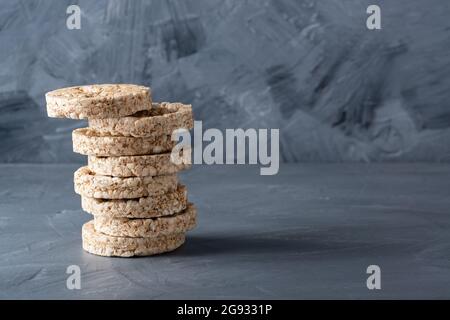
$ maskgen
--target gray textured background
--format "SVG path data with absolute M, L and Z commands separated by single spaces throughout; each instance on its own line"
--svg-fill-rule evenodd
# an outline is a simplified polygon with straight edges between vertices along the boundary
M 46 118 L 44 106 L 44 92 L 57 88 L 72 85 L 108 82 L 133 82 L 152 86 L 155 100 L 180 101 L 193 104 L 196 119 L 203 120 L 206 127 L 280 127 L 282 159 L 286 161 L 450 161 L 450 110 L 449 106 L 450 70 L 450 0 L 400 0 L 394 1 L 328 0 L 274 0 L 270 1 L 214 0 L 168 1 L 2 1 L 0 7 L 0 162 L 81 162 L 83 158 L 72 153 L 70 137 L 71 129 L 85 124 L 75 121 Z M 382 11 L 382 31 L 368 31 L 365 25 L 367 4 L 380 4 Z M 81 30 L 66 30 L 66 7 L 77 2 L 82 10 Z

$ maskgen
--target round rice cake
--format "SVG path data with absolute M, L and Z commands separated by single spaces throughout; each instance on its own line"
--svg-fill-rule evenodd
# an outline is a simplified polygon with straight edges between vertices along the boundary
M 144 86 L 129 84 L 95 84 L 93 85 L 78 86 L 63 88 L 48 92 L 45 95 L 47 107 L 47 113 L 49 117 L 61 118 L 82 119 L 117 118 L 133 114 L 141 110 L 147 110 L 151 109 L 151 92 L 150 88 Z
M 92 220 L 83 225 L 82 230 L 82 245 L 84 250 L 95 255 L 106 256 L 131 257 L 134 256 L 147 256 L 159 254 L 172 251 L 181 246 L 185 241 L 185 234 L 181 233 L 178 234 L 162 235 L 158 237 L 137 238 L 109 236 L 95 230 L 94 223 Z
M 157 237 L 161 235 L 184 233 L 192 229 L 196 226 L 196 209 L 193 204 L 189 203 L 186 210 L 170 216 L 143 219 L 129 218 L 113 218 L 105 216 L 94 216 L 94 224 L 95 230 L 108 235 L 124 237 Z
M 79 128 L 72 131 L 73 151 L 84 155 L 105 156 L 125 156 L 140 155 L 157 154 L 171 151 L 176 144 L 176 141 L 172 141 L 170 135 L 160 136 L 151 136 L 143 138 L 133 137 L 105 135 L 91 128 Z
M 193 121 L 192 106 L 178 103 L 161 102 L 163 103 L 153 103 L 151 109 L 139 111 L 132 115 L 120 118 L 94 119 L 89 119 L 89 126 L 94 129 L 100 132 L 112 135 L 120 135 L 138 137 L 144 137 L 156 135 L 171 135 L 174 130 L 182 128 L 189 129 L 193 129 Z
M 176 190 L 159 195 L 154 195 L 146 197 L 142 197 L 137 199 L 103 199 L 81 196 L 82 209 L 87 212 L 97 217 L 118 218 L 151 218 L 172 215 L 186 209 L 188 200 L 186 187 L 180 184 Z
M 109 175 L 119 177 L 142 176 L 152 176 L 173 174 L 191 167 L 191 164 L 176 164 L 171 161 L 171 153 L 161 153 L 163 154 L 131 156 L 107 157 L 88 156 L 88 167 L 95 173 L 103 175 Z
M 178 179 L 176 174 L 159 176 L 133 177 L 129 177 L 125 178 L 108 176 L 98 175 L 93 172 L 85 165 L 74 172 L 74 186 L 75 192 L 83 196 L 106 199 L 129 199 L 159 195 L 176 190 L 178 185 Z

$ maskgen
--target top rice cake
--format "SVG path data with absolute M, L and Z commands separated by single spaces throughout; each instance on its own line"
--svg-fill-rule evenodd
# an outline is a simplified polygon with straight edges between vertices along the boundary
M 150 88 L 142 86 L 130 84 L 97 84 L 93 85 L 79 86 L 58 89 L 46 93 L 47 112 L 49 117 L 79 119 L 93 119 L 116 118 L 133 114 L 138 111 L 151 109 L 152 104 Z

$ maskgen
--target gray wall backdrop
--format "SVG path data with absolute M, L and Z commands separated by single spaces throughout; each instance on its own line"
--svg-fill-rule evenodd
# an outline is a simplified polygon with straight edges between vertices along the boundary
M 450 0 L 406 0 L 384 1 L 344 0 L 269 0 L 89 1 L 63 1 L 59 0 L 11 1 L 2 0 L 0 6 L 0 162 L 61 162 L 84 161 L 84 157 L 72 153 L 71 130 L 86 123 L 71 120 L 47 119 L 45 111 L 44 92 L 65 86 L 95 83 L 128 82 L 152 86 L 156 101 L 179 101 L 193 104 L 196 119 L 203 120 L 205 127 L 232 128 L 264 127 L 280 128 L 282 159 L 286 161 L 450 161 Z M 365 27 L 366 9 L 369 4 L 379 4 L 382 10 L 382 31 L 370 31 Z M 82 10 L 81 30 L 66 30 L 66 9 L 69 4 L 78 4 Z

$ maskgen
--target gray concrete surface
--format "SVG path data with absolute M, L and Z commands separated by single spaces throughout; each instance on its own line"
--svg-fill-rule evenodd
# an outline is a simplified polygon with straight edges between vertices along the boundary
M 286 298 L 450 298 L 450 166 L 435 164 L 354 164 L 312 165 L 282 165 L 278 176 L 258 176 L 258 167 L 248 166 L 195 167 L 181 177 L 188 186 L 190 198 L 199 207 L 199 226 L 189 234 L 186 245 L 172 253 L 153 257 L 129 259 L 96 257 L 81 250 L 80 230 L 82 223 L 91 218 L 80 210 L 80 198 L 73 192 L 72 174 L 78 165 L 0 165 L 0 298 L 67 298 L 98 299 L 105 298 L 194 299 L 205 298 L 216 299 L 239 298 L 271 299 Z M 381 267 L 382 290 L 370 292 L 366 287 L 366 267 L 374 263 Z M 65 269 L 72 264 L 79 265 L 82 273 L 81 290 L 67 290 Z

